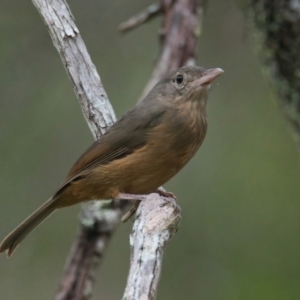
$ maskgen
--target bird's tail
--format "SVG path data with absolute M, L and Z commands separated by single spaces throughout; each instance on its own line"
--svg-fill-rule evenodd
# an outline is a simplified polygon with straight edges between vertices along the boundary
M 10 257 L 16 248 L 26 236 L 42 222 L 52 213 L 56 210 L 57 206 L 57 202 L 58 198 L 51 198 L 40 207 L 26 219 L 16 228 L 4 239 L 0 245 L 0 253 L 7 251 L 7 256 Z

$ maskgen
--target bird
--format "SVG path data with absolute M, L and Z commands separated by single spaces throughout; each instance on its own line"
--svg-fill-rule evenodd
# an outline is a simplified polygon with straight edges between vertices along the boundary
M 0 253 L 6 251 L 9 258 L 20 243 L 28 234 L 57 209 L 77 204 L 85 201 L 106 199 L 141 200 L 149 193 L 154 192 L 163 193 L 159 188 L 180 171 L 195 154 L 201 145 L 205 137 L 207 129 L 207 123 L 206 104 L 211 83 L 224 72 L 221 68 L 207 69 L 197 66 L 186 66 L 171 72 L 158 82 L 145 98 L 128 111 L 82 154 L 70 170 L 65 180 L 52 197 L 36 210 L 7 236 L 0 245 Z

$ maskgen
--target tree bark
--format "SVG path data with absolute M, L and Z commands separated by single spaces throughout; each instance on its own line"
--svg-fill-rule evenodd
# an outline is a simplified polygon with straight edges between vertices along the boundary
M 296 0 L 249 0 L 248 15 L 254 26 L 254 35 L 256 44 L 259 50 L 259 54 L 273 80 L 275 89 L 278 93 L 280 106 L 285 116 L 292 127 L 297 144 L 300 150 L 300 2 Z
M 162 265 L 163 252 L 168 242 L 177 231 L 179 223 L 181 219 L 180 210 L 176 203 L 170 199 L 164 199 L 157 194 L 150 194 L 146 200 L 141 202 L 139 207 L 130 238 L 131 254 L 131 265 L 123 300 L 133 300 L 146 299 L 151 300 L 156 298 L 157 291 Z

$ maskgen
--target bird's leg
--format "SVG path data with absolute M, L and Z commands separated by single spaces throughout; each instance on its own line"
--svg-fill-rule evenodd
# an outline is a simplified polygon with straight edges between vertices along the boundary
M 126 222 L 135 214 L 140 204 L 140 202 L 146 199 L 147 195 L 139 194 L 135 194 L 119 193 L 117 197 L 114 199 L 123 200 L 136 200 L 132 207 L 125 213 L 121 219 L 121 221 L 125 223 Z M 170 192 L 167 192 L 161 187 L 154 191 L 154 192 L 166 198 L 166 202 L 170 202 L 175 206 L 177 207 L 176 198 L 174 194 Z
M 141 201 L 146 199 L 147 195 L 139 194 L 131 194 L 123 193 L 119 193 L 115 198 L 115 199 L 120 200 L 139 200 Z
M 166 202 L 161 205 L 161 207 L 162 207 L 166 205 L 171 205 L 179 212 L 181 212 L 181 208 L 179 207 L 177 203 L 177 199 L 175 195 L 173 193 L 165 191 L 162 187 L 159 187 L 155 192 L 162 196 Z

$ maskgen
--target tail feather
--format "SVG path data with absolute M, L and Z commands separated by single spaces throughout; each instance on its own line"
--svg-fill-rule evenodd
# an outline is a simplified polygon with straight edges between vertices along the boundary
M 56 200 L 59 198 L 53 198 L 55 199 L 50 198 L 49 200 L 40 207 L 26 219 L 16 228 L 4 239 L 0 245 L 0 253 L 7 251 L 7 256 L 10 257 L 16 248 L 26 236 L 42 222 L 51 214 L 57 209 Z

